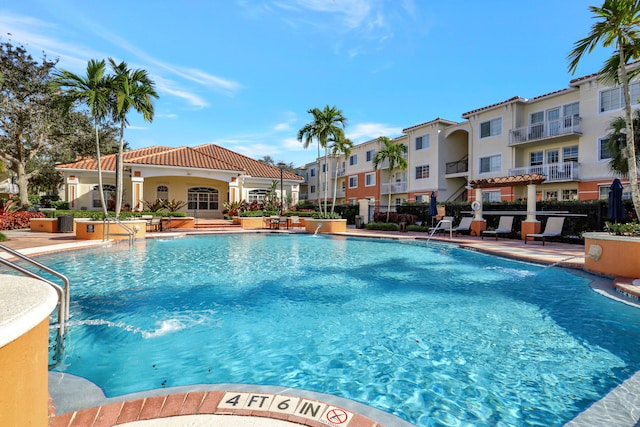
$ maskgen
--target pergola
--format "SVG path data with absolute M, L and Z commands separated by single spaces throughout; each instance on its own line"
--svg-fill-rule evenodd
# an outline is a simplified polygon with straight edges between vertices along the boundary
M 527 174 L 523 175 L 481 179 L 470 181 L 469 184 L 474 188 L 493 188 L 514 185 L 512 186 L 529 185 L 534 184 L 532 185 L 540 184 L 546 180 L 546 175 L 536 174 Z

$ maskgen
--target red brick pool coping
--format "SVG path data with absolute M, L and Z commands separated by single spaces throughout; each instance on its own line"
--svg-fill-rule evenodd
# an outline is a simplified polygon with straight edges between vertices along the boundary
M 258 409 L 235 409 L 221 406 L 224 396 L 228 393 L 240 395 L 246 395 L 251 393 L 241 392 L 211 391 L 205 392 L 199 391 L 144 398 L 121 402 L 55 415 L 55 408 L 51 399 L 49 405 L 49 427 L 109 427 L 130 422 L 188 415 L 216 415 L 261 417 L 275 419 L 310 427 L 325 427 L 332 424 L 294 414 Z M 350 413 L 350 419 L 342 424 L 349 427 L 385 427 L 367 417 L 357 414 Z M 332 405 L 311 399 L 298 398 L 292 396 L 291 399 L 298 399 L 304 409 L 305 402 L 322 408 L 321 412 L 316 412 L 318 419 L 331 408 L 336 408 Z M 261 392 L 259 396 L 281 396 Z

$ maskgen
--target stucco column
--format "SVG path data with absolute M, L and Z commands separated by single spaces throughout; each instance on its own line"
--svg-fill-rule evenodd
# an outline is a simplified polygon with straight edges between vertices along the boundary
M 525 220 L 521 224 L 521 239 L 525 240 L 527 234 L 535 234 L 540 232 L 541 228 L 541 223 L 536 218 L 536 184 L 527 184 L 527 216 Z
M 133 189 L 131 197 L 131 209 L 137 211 L 143 211 L 144 190 L 143 192 L 144 186 L 144 178 L 139 176 L 131 176 L 132 185 L 132 189 Z
M 369 210 L 369 199 L 360 199 L 358 200 L 359 208 L 359 215 L 362 219 L 362 223 L 365 224 L 369 222 L 368 220 Z
M 232 177 L 230 182 L 229 185 L 229 201 L 230 203 L 239 202 L 240 200 L 240 192 L 237 177 Z
M 67 178 L 66 183 L 66 199 L 69 203 L 69 209 L 76 209 L 76 200 L 78 196 L 78 177 L 72 175 Z
M 297 205 L 299 201 L 299 184 L 294 184 L 292 185 L 291 186 L 292 205 Z
M 480 236 L 485 229 L 486 231 L 486 221 L 483 217 L 482 200 L 482 188 L 475 188 L 475 199 L 472 205 L 474 212 L 474 217 L 471 224 L 471 228 L 470 235 L 475 236 Z

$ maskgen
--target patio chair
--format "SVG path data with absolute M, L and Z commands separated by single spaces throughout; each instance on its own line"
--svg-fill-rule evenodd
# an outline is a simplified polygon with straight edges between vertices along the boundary
M 273 216 L 273 215 L 269 217 L 270 219 L 270 228 L 273 229 L 279 229 L 280 223 L 280 217 L 278 216 Z
M 295 227 L 302 227 L 302 223 L 300 220 L 299 216 L 291 216 L 290 219 L 291 220 L 290 225 L 292 228 Z
M 471 225 L 473 218 L 474 217 L 463 217 L 460 222 L 456 227 L 451 230 L 457 235 L 463 232 L 471 232 Z
M 442 232 L 443 234 L 450 231 L 452 229 L 452 225 L 454 218 L 453 216 L 444 216 L 438 223 L 435 227 L 430 227 L 429 229 L 429 233 Z
M 160 231 L 161 225 L 161 217 L 152 217 L 151 219 L 147 219 L 147 228 L 146 232 Z
M 532 241 L 535 241 L 535 238 L 541 238 L 544 247 L 545 242 L 545 238 L 554 237 L 562 237 L 562 230 L 565 218 L 566 217 L 549 217 L 542 233 L 526 234 L 525 239 L 525 245 L 530 237 Z
M 503 235 L 512 234 L 512 228 L 514 216 L 501 216 L 499 222 L 498 227 L 493 230 L 484 230 L 481 236 L 483 240 L 484 235 L 491 235 L 495 236 L 496 240 L 498 240 L 498 235 L 502 234 Z

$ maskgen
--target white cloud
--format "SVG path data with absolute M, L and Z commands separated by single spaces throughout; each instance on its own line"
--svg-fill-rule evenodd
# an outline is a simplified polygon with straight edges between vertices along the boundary
M 385 136 L 393 138 L 402 134 L 402 127 L 394 127 L 386 124 L 378 123 L 361 123 L 346 128 L 346 136 L 354 142 L 361 142 L 376 139 L 381 136 Z

